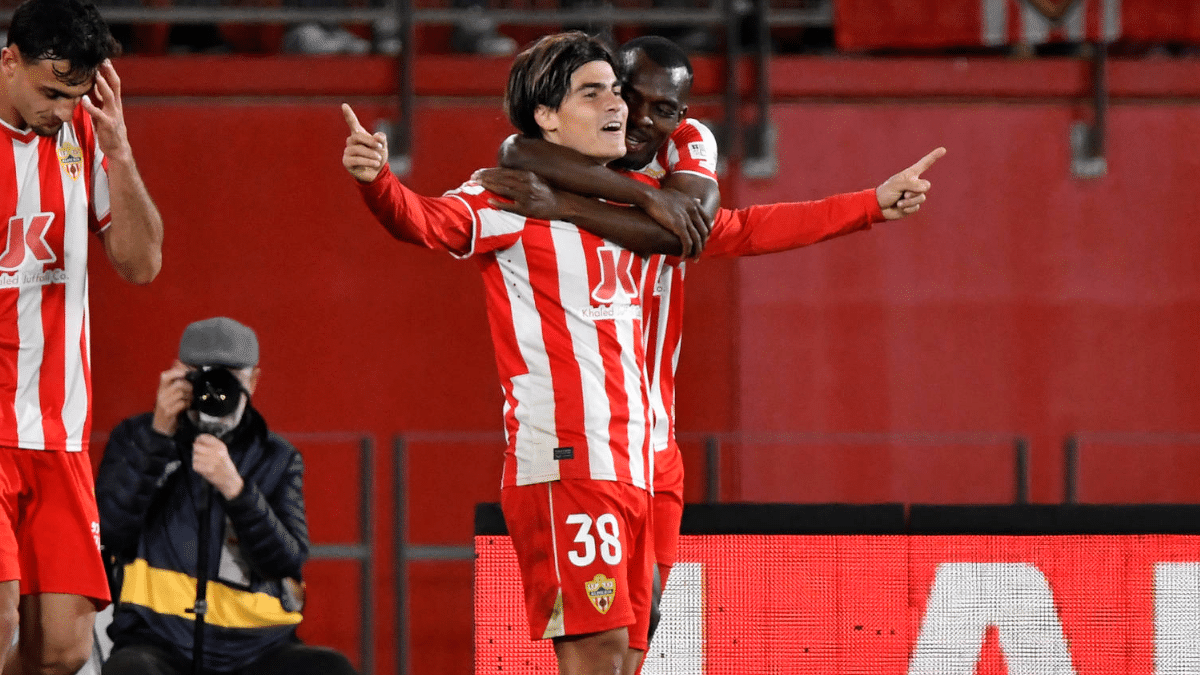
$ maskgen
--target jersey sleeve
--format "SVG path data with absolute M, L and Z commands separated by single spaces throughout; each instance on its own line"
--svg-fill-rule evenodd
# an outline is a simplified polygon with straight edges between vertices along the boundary
M 679 124 L 669 139 L 665 149 L 666 155 L 662 164 L 667 173 L 689 173 L 698 175 L 718 181 L 717 171 L 718 151 L 715 136 L 706 126 L 695 120 L 688 118 Z
M 821 200 L 752 206 L 736 210 L 722 209 L 718 210 L 709 239 L 702 253 L 703 257 L 725 257 L 758 255 L 794 249 L 866 229 L 871 225 L 884 220 L 874 188 L 858 192 L 835 195 Z
M 431 249 L 447 251 L 456 257 L 462 258 L 511 245 L 519 236 L 522 228 L 511 223 L 518 219 L 523 226 L 523 218 L 487 207 L 487 194 L 480 185 L 469 183 L 436 199 L 409 191 L 386 166 L 372 183 L 357 183 L 363 200 L 376 218 L 395 239 Z

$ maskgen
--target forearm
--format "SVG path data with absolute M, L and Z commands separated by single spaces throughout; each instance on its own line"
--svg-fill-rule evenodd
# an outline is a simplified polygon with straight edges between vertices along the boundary
M 166 466 L 176 451 L 173 439 L 161 436 L 146 426 L 131 430 L 127 427 L 114 431 L 97 473 L 96 485 L 96 497 L 101 526 L 101 541 L 108 554 L 123 557 L 131 555 L 145 523 L 145 519 L 152 503 L 163 486 Z
M 656 223 L 640 209 L 613 205 L 575 194 L 565 193 L 559 196 L 569 209 L 566 219 L 582 229 L 619 245 L 640 255 L 661 254 L 680 255 L 682 247 L 679 238 Z
M 470 249 L 470 235 L 454 236 L 445 236 L 446 229 L 434 227 L 439 220 L 470 218 L 464 207 L 456 208 L 453 198 L 431 198 L 419 195 L 405 187 L 385 164 L 377 177 L 369 183 L 355 181 L 365 204 L 381 225 L 397 240 L 427 248 L 463 253 Z
M 500 151 L 500 166 L 528 171 L 536 174 L 552 186 L 560 190 L 590 197 L 596 197 L 619 203 L 645 207 L 652 196 L 653 187 L 618 173 L 573 150 L 540 140 L 516 138 L 505 142 Z
M 111 223 L 104 233 L 105 248 L 111 262 L 121 276 L 132 283 L 145 284 L 153 280 L 162 267 L 163 221 L 142 180 L 131 153 L 107 157 L 107 172 L 109 184 Z
M 753 206 L 741 209 L 719 211 L 705 252 L 706 256 L 738 256 L 766 254 L 794 249 L 866 229 L 873 224 L 884 220 L 873 189 L 837 195 L 820 200 Z

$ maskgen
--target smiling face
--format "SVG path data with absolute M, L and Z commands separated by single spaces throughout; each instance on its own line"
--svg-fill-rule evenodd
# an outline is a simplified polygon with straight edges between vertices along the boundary
M 604 61 L 589 61 L 571 74 L 569 89 L 557 109 L 542 105 L 535 110 L 535 117 L 545 140 L 571 148 L 602 163 L 606 163 L 625 154 L 625 126 L 628 110 L 620 94 L 620 85 L 611 65 Z
M 629 110 L 626 139 L 627 155 L 614 164 L 619 168 L 640 169 L 650 163 L 686 115 L 688 108 L 686 102 L 690 93 L 691 78 L 684 67 L 667 68 L 656 63 L 640 50 L 635 50 L 625 56 L 624 65 L 627 75 L 623 91 Z
M 18 129 L 31 128 L 40 136 L 54 136 L 65 122 L 69 122 L 83 95 L 91 91 L 94 81 L 94 73 L 79 82 L 68 82 L 61 79 L 59 74 L 70 70 L 67 63 L 53 59 L 25 59 L 14 44 L 0 51 L 0 75 L 3 81 L 3 89 L 0 93 L 0 114 L 5 122 Z

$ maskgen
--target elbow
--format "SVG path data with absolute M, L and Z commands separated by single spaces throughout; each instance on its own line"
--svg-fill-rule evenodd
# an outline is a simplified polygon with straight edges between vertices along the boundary
M 147 256 L 140 260 L 117 264 L 118 273 L 128 282 L 138 285 L 148 285 L 157 277 L 162 267 L 162 259 L 161 252 L 157 250 L 152 254 Z

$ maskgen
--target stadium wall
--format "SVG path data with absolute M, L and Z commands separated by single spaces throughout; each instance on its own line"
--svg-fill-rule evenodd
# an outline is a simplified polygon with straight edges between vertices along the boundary
M 1190 224 L 1200 209 L 1195 183 L 1200 161 L 1190 144 L 1200 133 L 1200 65 L 1193 61 L 1113 62 L 1107 176 L 1081 181 L 1070 177 L 1069 126 L 1088 115 L 1088 64 L 1074 61 L 859 60 L 779 59 L 771 68 L 780 171 L 770 180 L 726 179 L 726 205 L 810 198 L 874 185 L 939 144 L 951 151 L 927 176 L 936 183 L 928 209 L 906 222 L 772 258 L 701 262 L 690 273 L 687 340 L 680 366 L 679 426 L 682 431 L 1013 432 L 1032 439 L 1032 498 L 1051 503 L 1062 497 L 1061 438 L 1077 429 L 1188 430 L 1200 428 L 1200 361 L 1194 339 L 1200 332 L 1200 233 Z M 500 462 L 500 403 L 478 276 L 468 264 L 394 243 L 368 215 L 338 161 L 346 132 L 337 105 L 350 101 L 364 121 L 394 116 L 395 64 L 377 59 L 163 57 L 121 60 L 129 131 L 143 175 L 167 222 L 164 271 L 151 287 L 130 289 L 99 261 L 91 266 L 97 432 L 152 405 L 159 372 L 171 363 L 182 327 L 200 317 L 227 314 L 256 327 L 264 347 L 259 405 L 278 431 L 362 430 L 377 436 L 376 555 L 377 672 L 394 672 L 388 440 L 394 433 L 417 428 L 496 432 L 496 441 L 431 447 L 410 454 L 410 538 L 418 544 L 469 544 L 472 504 L 495 500 Z M 510 129 L 498 108 L 507 62 L 438 57 L 419 63 L 413 174 L 407 184 L 428 195 L 453 187 L 478 167 L 492 164 L 494 148 Z M 468 671 L 471 666 L 471 572 L 469 563 L 411 563 L 415 675 Z M 897 501 L 961 483 L 958 469 L 886 446 L 824 459 L 821 500 Z M 729 447 L 723 497 L 729 500 L 811 501 L 803 487 L 813 459 L 784 442 Z M 348 563 L 316 563 L 310 570 L 306 636 L 354 652 L 358 584 Z M 309 458 L 324 473 L 307 495 L 311 512 L 344 512 L 354 471 L 335 456 Z M 1190 454 L 1147 467 L 1144 499 L 1194 497 Z M 720 64 L 698 61 L 696 117 L 719 118 Z M 314 540 L 343 541 L 345 523 L 314 518 Z M 700 498 L 699 482 L 690 480 L 690 498 Z

